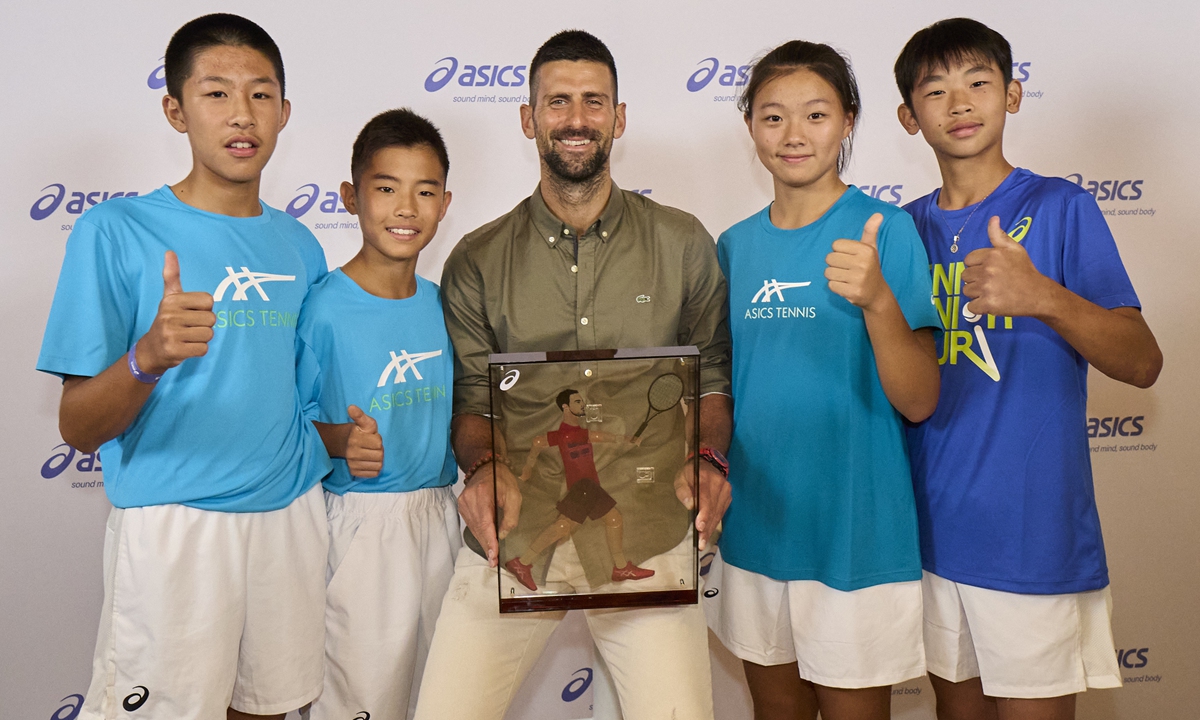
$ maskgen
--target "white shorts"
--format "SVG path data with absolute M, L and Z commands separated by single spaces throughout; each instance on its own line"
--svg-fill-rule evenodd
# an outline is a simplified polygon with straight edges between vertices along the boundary
M 916 581 L 881 584 L 849 592 L 836 590 L 816 581 L 780 581 L 724 563 L 718 551 L 706 578 L 705 608 L 710 627 L 732 653 L 743 660 L 766 666 L 797 662 L 801 678 L 820 685 L 839 688 L 864 688 L 891 685 L 926 674 L 921 629 L 922 610 L 921 585 Z
M 108 519 L 104 550 L 104 600 L 91 681 L 81 718 L 129 717 L 171 720 L 224 720 L 228 706 L 245 713 L 269 715 L 292 711 L 315 699 L 321 690 L 323 651 L 324 576 L 328 535 L 320 487 L 315 487 L 284 509 L 258 513 L 231 513 L 201 510 L 176 504 L 112 510 Z
M 330 530 L 329 577 L 326 612 L 326 667 L 323 692 L 308 715 L 315 720 L 365 717 L 402 720 L 411 716 L 437 619 L 461 542 L 456 500 L 450 486 L 399 493 L 367 493 L 325 494 Z
M 1012 593 L 956 583 L 926 571 L 922 580 L 925 614 L 924 631 L 929 673 L 954 683 L 980 676 L 985 695 L 1006 698 L 1046 698 L 1078 693 L 1090 688 L 1121 687 L 1121 680 L 1111 628 L 1111 597 L 1109 588 L 1072 594 L 1038 595 Z

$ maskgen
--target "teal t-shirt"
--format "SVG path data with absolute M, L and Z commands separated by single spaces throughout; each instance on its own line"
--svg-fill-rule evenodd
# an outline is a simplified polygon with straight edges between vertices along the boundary
M 206 212 L 183 203 L 165 186 L 145 196 L 113 199 L 99 204 L 80 217 L 70 236 L 36 368 L 56 375 L 95 376 L 121 358 L 151 326 L 163 295 L 163 256 L 168 249 L 178 254 L 182 290 L 208 292 L 214 297 L 215 331 L 204 357 L 190 358 L 165 373 L 128 429 L 101 447 L 106 493 L 115 507 L 123 508 L 176 503 L 207 510 L 254 513 L 282 508 L 321 480 L 331 467 L 312 424 L 303 420 L 295 382 L 294 354 L 297 317 L 309 287 L 326 273 L 324 252 L 309 230 L 290 216 L 263 204 L 260 216 L 241 218 Z
M 452 413 L 453 351 L 444 322 L 438 285 L 418 276 L 416 294 L 406 299 L 386 299 L 368 293 L 338 268 L 311 289 L 301 312 L 297 348 L 297 381 L 307 419 L 327 423 L 350 423 L 347 407 L 353 403 L 376 421 L 384 446 L 384 466 L 377 477 L 366 479 L 350 476 L 347 460 L 335 457 L 333 471 L 324 481 L 324 489 L 339 495 L 349 492 L 402 492 L 454 484 L 458 473 L 450 443 L 450 422 Z
M 783 230 L 771 225 L 769 207 L 728 229 L 718 240 L 718 258 L 728 280 L 733 356 L 734 430 L 728 457 L 733 496 L 720 541 L 722 557 L 732 565 L 779 580 L 815 580 L 844 592 L 882 583 L 915 580 L 921 577 L 916 514 L 902 418 L 884 395 L 861 310 L 830 290 L 824 273 L 834 239 L 860 239 L 866 220 L 877 211 L 885 217 L 877 239 L 882 271 L 911 328 L 941 327 L 930 297 L 930 274 L 926 254 L 910 217 L 901 209 L 873 199 L 851 186 L 819 220 L 801 229 Z

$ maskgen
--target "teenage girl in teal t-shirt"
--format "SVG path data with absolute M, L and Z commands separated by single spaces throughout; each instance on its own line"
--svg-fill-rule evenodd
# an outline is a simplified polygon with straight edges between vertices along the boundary
M 733 497 L 720 543 L 722 559 L 710 581 L 710 618 L 719 637 L 743 660 L 758 718 L 782 707 L 820 709 L 824 717 L 886 718 L 891 684 L 924 674 L 919 580 L 921 576 L 914 502 L 902 420 L 922 421 L 936 406 L 939 379 L 932 329 L 939 321 L 930 299 L 929 262 L 910 218 L 900 209 L 871 198 L 839 179 L 859 112 L 858 91 L 846 60 L 827 46 L 795 41 L 775 49 L 755 65 L 741 104 L 759 159 L 774 178 L 774 203 L 723 233 L 718 244 L 719 261 L 728 278 L 733 357 L 734 431 L 729 457 Z

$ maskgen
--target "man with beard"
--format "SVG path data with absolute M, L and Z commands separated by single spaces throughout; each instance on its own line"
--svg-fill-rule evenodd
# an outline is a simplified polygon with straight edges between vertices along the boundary
M 695 484 L 678 457 L 655 459 L 675 485 L 634 486 L 633 479 L 610 488 L 619 503 L 637 491 L 694 508 L 693 484 L 700 494 L 695 529 L 702 549 L 730 503 L 723 456 L 729 441 L 731 414 L 726 290 L 711 237 L 695 217 L 615 187 L 608 162 L 612 144 L 625 130 L 626 107 L 617 101 L 616 64 L 604 43 L 584 31 L 563 31 L 542 45 L 530 65 L 530 104 L 521 107 L 522 130 L 537 143 L 541 164 L 539 187 L 509 213 L 466 236 L 447 259 L 442 280 L 444 311 L 456 354 L 452 443 L 466 477 L 458 508 L 469 531 L 439 618 L 416 710 L 417 720 L 453 717 L 500 720 L 565 612 L 498 614 L 495 574 L 502 540 L 517 528 L 520 513 L 547 512 L 529 487 L 524 497 L 505 453 L 523 453 L 527 448 L 492 446 L 487 355 L 499 353 L 695 345 L 701 353 L 700 476 Z M 610 668 L 626 720 L 645 718 L 712 718 L 711 678 L 704 616 L 698 604 L 668 607 L 584 611 L 594 640 Z M 575 562 L 591 587 L 598 586 L 595 557 L 608 557 L 600 530 L 592 553 L 583 528 L 556 550 L 553 565 Z M 692 549 L 686 522 L 630 547 L 630 561 Z M 526 418 L 506 418 L 509 437 L 533 437 L 549 418 L 533 412 Z M 599 370 L 581 362 L 578 380 L 584 384 L 604 382 Z M 495 497 L 503 513 L 499 529 L 494 524 Z M 655 439 L 648 432 L 642 447 L 654 453 Z

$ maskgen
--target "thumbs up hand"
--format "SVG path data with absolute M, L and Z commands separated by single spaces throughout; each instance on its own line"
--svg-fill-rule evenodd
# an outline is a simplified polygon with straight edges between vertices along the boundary
M 181 284 L 178 257 L 173 251 L 166 251 L 164 259 L 163 275 L 164 288 L 157 314 L 149 330 L 137 343 L 137 363 L 142 370 L 158 375 L 190 358 L 202 356 L 207 352 L 207 344 L 212 339 L 216 316 L 212 311 L 213 299 L 211 294 L 204 292 L 184 292 Z
M 845 298 L 855 306 L 868 310 L 891 293 L 881 272 L 877 249 L 877 237 L 884 215 L 875 212 L 866 222 L 860 240 L 840 239 L 834 241 L 831 252 L 826 257 L 827 268 L 825 274 L 830 290 Z
M 347 438 L 345 455 L 351 475 L 361 478 L 370 478 L 377 477 L 382 468 L 384 457 L 383 443 L 375 420 L 353 404 L 347 407 L 349 416 L 353 423 Z
M 976 315 L 1035 316 L 1039 314 L 1041 304 L 1051 296 L 1046 284 L 1058 285 L 1039 272 L 1033 264 L 1024 247 L 1002 231 L 998 216 L 989 218 L 988 234 L 992 247 L 974 250 L 964 258 L 965 268 L 962 273 L 963 293 L 970 298 L 968 312 Z

